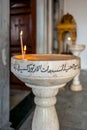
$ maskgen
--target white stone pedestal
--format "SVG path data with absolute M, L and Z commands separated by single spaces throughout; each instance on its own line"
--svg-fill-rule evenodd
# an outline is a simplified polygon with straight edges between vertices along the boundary
M 77 44 L 73 45 L 69 45 L 69 47 L 70 51 L 74 54 L 72 55 L 79 56 L 80 56 L 80 53 L 85 49 L 85 45 L 80 44 Z M 75 76 L 71 85 L 71 90 L 74 91 L 81 91 L 83 88 L 80 82 L 79 75 L 80 77 L 80 72 L 79 74 Z
M 47 54 L 28 54 L 30 55 L 25 55 L 25 60 L 24 58 L 23 60 L 21 55 L 13 56 L 11 59 L 11 71 L 21 80 L 28 86 L 32 88 L 32 90 L 35 96 L 35 99 L 36 107 L 33 119 L 32 126 L 32 130 L 59 130 L 59 123 L 57 114 L 55 108 L 56 98 L 57 92 L 58 94 L 58 89 L 62 87 L 68 82 L 75 76 L 79 73 L 80 69 L 80 58 L 75 56 L 69 55 L 48 54 Z
M 80 74 L 79 74 L 75 76 L 71 85 L 71 90 L 74 91 L 81 91 L 82 90 L 82 86 L 80 82 L 79 77 Z
M 58 92 L 58 89 L 63 86 L 65 85 L 63 84 L 64 85 L 52 86 L 54 87 L 50 86 L 52 87 L 48 86 L 50 87 L 46 86 L 48 87 L 44 86 L 39 86 L 37 87 L 33 85 L 30 85 L 26 84 L 26 85 L 31 87 L 33 92 L 35 96 L 35 101 L 34 99 L 36 106 L 36 107 L 33 119 L 32 126 L 32 130 L 59 130 L 59 123 L 58 116 L 56 112 L 55 106 L 56 102 L 56 96 Z

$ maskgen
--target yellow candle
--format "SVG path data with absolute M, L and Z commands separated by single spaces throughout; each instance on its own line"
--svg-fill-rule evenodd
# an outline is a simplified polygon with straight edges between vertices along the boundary
M 26 50 L 26 45 L 24 45 L 22 58 L 24 59 L 25 58 Z
M 21 46 L 22 58 L 23 56 L 23 31 L 21 30 L 20 34 L 20 38 Z
M 24 54 L 26 54 L 26 45 L 24 45 Z

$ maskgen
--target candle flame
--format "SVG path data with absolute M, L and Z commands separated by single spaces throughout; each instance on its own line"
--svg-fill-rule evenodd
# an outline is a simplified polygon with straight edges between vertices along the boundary
M 21 29 L 20 36 L 24 35 L 23 34 L 23 31 Z
M 68 37 L 69 42 L 71 39 L 71 37 Z
M 23 52 L 25 56 L 26 53 L 26 45 L 24 45 L 24 49 Z
M 26 45 L 24 45 L 24 51 L 26 51 Z

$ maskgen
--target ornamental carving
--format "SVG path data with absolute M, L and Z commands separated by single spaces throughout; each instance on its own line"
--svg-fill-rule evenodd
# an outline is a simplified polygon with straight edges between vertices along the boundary
M 76 40 L 76 23 L 74 17 L 70 14 L 68 13 L 64 15 L 58 23 L 57 27 L 58 31 L 58 45 L 59 49 L 58 47 L 58 53 L 63 53 L 63 45 L 64 47 L 63 42 L 63 34 L 67 32 L 69 33 L 71 38 L 72 44 L 75 44 Z

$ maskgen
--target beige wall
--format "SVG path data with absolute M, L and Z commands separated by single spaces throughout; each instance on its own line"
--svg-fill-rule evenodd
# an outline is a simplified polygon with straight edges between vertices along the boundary
M 85 44 L 87 46 L 87 0 L 64 0 L 64 13 L 67 13 L 68 12 L 73 15 L 76 21 L 77 25 L 77 39 L 76 43 L 79 44 Z M 87 47 L 86 48 L 81 54 L 81 61 L 82 69 L 87 69 Z

